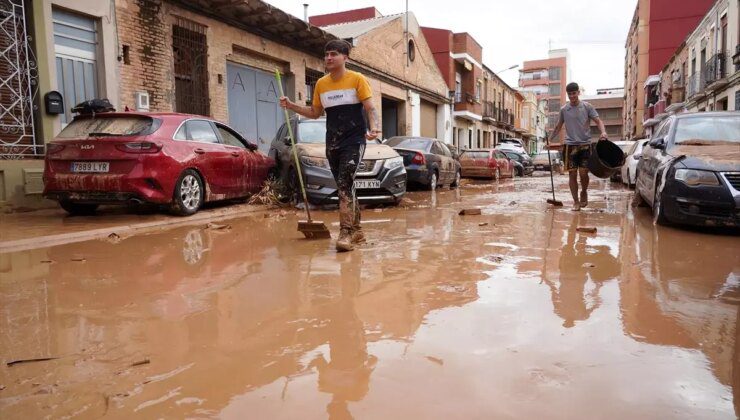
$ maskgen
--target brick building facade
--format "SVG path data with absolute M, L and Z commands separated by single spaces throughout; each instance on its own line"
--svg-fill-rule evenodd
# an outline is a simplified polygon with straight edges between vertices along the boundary
M 547 130 L 552 130 L 557 122 L 560 109 L 565 103 L 567 99 L 566 86 L 570 80 L 569 55 L 567 50 L 563 49 L 550 50 L 548 59 L 525 61 L 520 74 L 519 85 L 521 90 L 536 93 L 538 100 L 547 100 L 548 123 Z M 550 143 L 552 147 L 559 147 L 565 137 L 562 131 L 556 140 Z

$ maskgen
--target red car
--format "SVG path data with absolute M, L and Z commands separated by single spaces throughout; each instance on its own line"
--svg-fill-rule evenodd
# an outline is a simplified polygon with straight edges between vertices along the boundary
M 470 149 L 463 151 L 459 159 L 463 177 L 482 177 L 495 179 L 497 180 L 504 177 L 514 178 L 515 174 L 515 167 L 513 162 L 502 151 L 493 149 Z
M 143 202 L 169 205 L 173 213 L 180 215 L 192 215 L 206 202 L 243 197 L 259 191 L 269 172 L 275 164 L 274 160 L 259 152 L 256 145 L 245 140 L 235 131 L 226 125 L 201 116 L 167 113 L 110 112 L 79 116 L 63 129 L 55 139 L 47 144 L 44 175 L 44 197 L 58 201 L 63 209 L 72 214 L 89 214 L 94 212 L 100 204 Z

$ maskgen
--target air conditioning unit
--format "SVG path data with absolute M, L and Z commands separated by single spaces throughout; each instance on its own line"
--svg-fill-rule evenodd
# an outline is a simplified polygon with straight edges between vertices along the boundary
M 149 96 L 148 92 L 135 92 L 136 111 L 150 111 L 150 103 Z

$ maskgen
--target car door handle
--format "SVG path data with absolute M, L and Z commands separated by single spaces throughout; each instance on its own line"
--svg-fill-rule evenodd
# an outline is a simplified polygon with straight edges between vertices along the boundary
M 233 151 L 235 152 L 231 152 L 231 155 L 235 157 L 239 157 L 240 156 L 239 152 Z
M 194 151 L 196 154 L 204 154 L 205 152 L 205 150 L 201 148 L 198 148 L 194 149 Z

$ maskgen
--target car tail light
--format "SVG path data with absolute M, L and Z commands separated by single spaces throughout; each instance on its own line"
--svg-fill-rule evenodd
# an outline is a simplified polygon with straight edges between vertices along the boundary
M 424 165 L 426 164 L 426 160 L 424 155 L 421 153 L 417 152 L 413 157 L 411 161 L 414 164 Z
M 57 153 L 64 149 L 65 147 L 66 146 L 59 144 L 51 143 L 46 146 L 46 153 L 49 154 Z
M 155 153 L 161 151 L 162 145 L 150 142 L 131 142 L 117 145 L 116 146 L 117 149 L 125 152 L 134 153 Z

